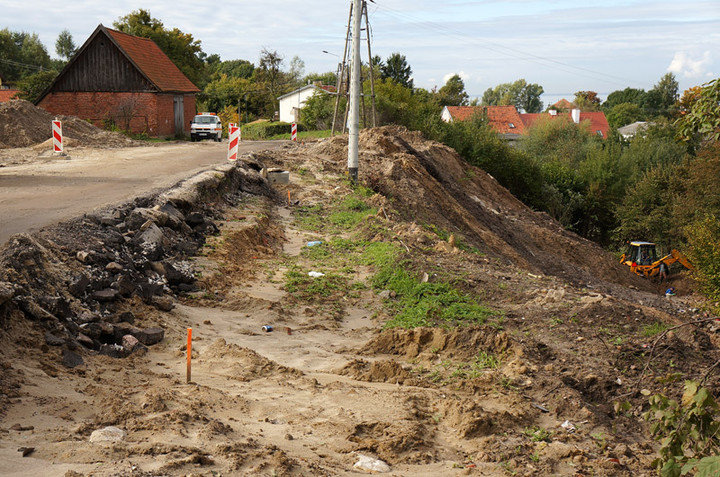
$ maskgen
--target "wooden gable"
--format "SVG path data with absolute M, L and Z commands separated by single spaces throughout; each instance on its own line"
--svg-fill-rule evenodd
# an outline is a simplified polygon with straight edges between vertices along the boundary
M 146 92 L 157 91 L 156 87 L 149 81 L 116 45 L 104 28 L 99 28 L 61 73 L 46 93 L 53 92 Z

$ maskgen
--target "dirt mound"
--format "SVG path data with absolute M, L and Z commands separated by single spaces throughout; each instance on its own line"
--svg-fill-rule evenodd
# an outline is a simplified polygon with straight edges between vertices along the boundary
M 303 373 L 295 369 L 285 367 L 260 355 L 251 349 L 240 347 L 234 344 L 229 344 L 223 339 L 218 339 L 212 343 L 208 349 L 201 353 L 201 362 L 213 364 L 214 371 L 219 374 L 227 375 L 239 381 L 247 381 L 279 374 L 290 376 L 302 376 Z
M 486 172 L 465 162 L 453 149 L 439 143 L 425 139 L 419 132 L 411 132 L 404 128 L 391 126 L 361 131 L 360 140 L 360 178 L 374 190 L 392 199 L 394 207 L 407 219 L 422 224 L 433 224 L 450 233 L 459 233 L 468 242 L 482 251 L 504 259 L 527 270 L 562 277 L 576 284 L 597 283 L 601 280 L 648 289 L 648 282 L 635 278 L 609 254 L 597 245 L 563 229 L 561 225 L 546 214 L 534 212 L 523 204 Z M 345 168 L 347 136 L 338 136 L 311 146 L 309 152 L 323 159 L 332 159 L 336 172 Z
M 357 359 L 352 361 L 339 370 L 337 374 L 347 375 L 359 380 L 371 382 L 386 382 L 403 384 L 411 377 L 411 373 L 402 367 L 397 361 L 391 360 L 384 360 L 369 362 L 363 360 Z
M 47 111 L 23 100 L 13 100 L 0 104 L 0 149 L 5 148 L 25 147 L 47 142 L 51 136 L 51 121 L 56 117 Z M 73 145 L 84 146 L 105 147 L 109 148 L 114 147 L 132 146 L 136 142 L 121 134 L 105 131 L 94 126 L 85 120 L 72 116 L 57 116 L 63 123 L 63 135 L 67 138 L 72 138 Z

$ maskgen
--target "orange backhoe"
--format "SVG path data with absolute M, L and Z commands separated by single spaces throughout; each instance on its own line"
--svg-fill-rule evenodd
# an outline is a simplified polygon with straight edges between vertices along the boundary
M 672 250 L 670 254 L 658 259 L 656 251 L 656 244 L 648 242 L 633 241 L 629 243 L 629 247 L 626 253 L 622 255 L 620 262 L 630 267 L 633 272 L 640 276 L 651 278 L 666 276 L 670 270 L 670 266 L 675 263 L 679 263 L 686 268 L 692 270 L 694 267 L 690 262 L 683 254 L 676 250 Z

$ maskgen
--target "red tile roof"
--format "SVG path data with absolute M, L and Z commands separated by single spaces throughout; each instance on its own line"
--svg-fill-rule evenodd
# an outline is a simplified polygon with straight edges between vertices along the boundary
M 464 121 L 469 119 L 476 113 L 481 114 L 485 111 L 490 125 L 498 134 L 523 134 L 525 130 L 524 124 L 515 106 L 448 106 L 447 108 L 454 121 Z
M 602 138 L 607 140 L 610 128 L 605 115 L 603 112 L 580 112 L 580 123 L 588 125 L 591 132 L 595 134 L 599 131 L 602 133 Z M 548 118 L 553 119 L 561 117 L 569 121 L 572 121 L 572 116 L 570 112 L 566 113 L 559 113 L 555 115 L 552 115 L 548 113 L 534 114 L 520 114 L 525 127 L 525 128 L 529 128 L 541 118 Z
M 107 32 L 126 55 L 139 69 L 161 92 L 182 92 L 189 93 L 200 91 L 162 51 L 155 42 L 150 39 L 134 36 L 114 30 L 105 28 Z
M 0 89 L 0 102 L 5 102 L 9 101 L 15 97 L 15 95 L 21 92 L 19 90 L 9 89 Z
M 554 104 L 549 108 L 551 108 L 559 110 L 568 110 L 573 109 L 578 107 L 573 103 L 563 98 Z

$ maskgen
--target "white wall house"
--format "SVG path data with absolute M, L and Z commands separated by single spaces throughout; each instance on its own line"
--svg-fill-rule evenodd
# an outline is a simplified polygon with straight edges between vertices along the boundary
M 332 92 L 336 89 L 331 86 L 324 86 L 316 84 L 310 84 L 279 97 L 279 120 L 285 122 L 291 123 L 299 121 L 299 111 L 305 104 L 308 99 L 318 92 Z

